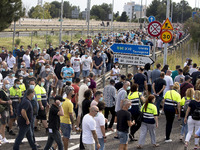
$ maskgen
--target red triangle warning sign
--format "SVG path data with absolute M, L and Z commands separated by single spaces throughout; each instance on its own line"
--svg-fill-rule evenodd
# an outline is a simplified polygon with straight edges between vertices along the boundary
M 170 18 L 167 18 L 162 26 L 162 30 L 174 30 L 174 29 L 169 19 Z

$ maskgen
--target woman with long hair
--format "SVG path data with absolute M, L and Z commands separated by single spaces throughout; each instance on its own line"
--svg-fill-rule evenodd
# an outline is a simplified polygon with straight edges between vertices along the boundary
M 188 127 L 187 122 L 185 125 L 184 121 L 185 113 L 188 107 L 188 103 L 189 104 L 191 100 L 193 100 L 194 93 L 194 89 L 193 88 L 189 88 L 188 90 L 187 88 L 186 95 L 186 96 L 182 98 L 181 103 L 180 101 L 181 109 L 181 115 L 182 125 L 180 139 L 182 141 L 184 133 L 185 133 L 185 138 L 186 136 L 188 131 Z
M 200 91 L 197 91 L 196 89 L 195 94 L 195 100 L 190 101 L 190 102 L 187 109 L 184 120 L 185 125 L 187 122 L 188 126 L 188 131 L 185 141 L 185 148 L 189 147 L 188 146 L 188 144 L 193 133 L 194 127 L 195 129 L 195 133 L 200 127 Z M 199 139 L 200 138 L 195 138 L 195 145 L 194 149 L 198 149 Z
M 151 142 L 155 147 L 159 146 L 156 142 L 155 127 L 158 127 L 158 119 L 157 115 L 158 115 L 157 111 L 157 107 L 154 104 L 155 100 L 155 96 L 153 95 L 149 95 L 145 103 L 142 107 L 141 110 L 143 113 L 143 117 L 141 127 L 140 133 L 139 144 L 137 148 L 140 149 L 141 149 L 145 142 L 146 135 L 148 130 L 151 138 Z

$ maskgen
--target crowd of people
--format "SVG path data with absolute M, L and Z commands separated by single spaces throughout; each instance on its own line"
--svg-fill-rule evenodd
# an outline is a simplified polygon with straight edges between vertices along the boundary
M 200 127 L 198 120 L 193 118 L 193 114 L 198 114 L 198 108 L 200 97 L 200 93 L 194 90 L 199 90 L 200 86 L 200 70 L 197 69 L 197 64 L 193 63 L 191 59 L 187 59 L 183 69 L 177 66 L 175 71 L 171 72 L 166 64 L 161 71 L 161 64 L 157 64 L 157 69 L 151 71 L 151 65 L 147 64 L 143 67 L 138 67 L 138 73 L 134 74 L 130 73 L 126 76 L 121 73 L 121 68 L 118 62 L 113 63 L 113 53 L 110 47 L 113 43 L 128 43 L 138 45 L 147 45 L 154 46 L 152 39 L 145 31 L 136 30 L 130 32 L 111 35 L 103 35 L 99 34 L 92 39 L 89 35 L 86 40 L 81 39 L 76 43 L 63 40 L 57 48 L 50 44 L 48 49 L 41 49 L 37 43 L 34 48 L 28 45 L 26 49 L 22 44 L 19 49 L 17 44 L 13 51 L 8 51 L 4 46 L 0 55 L 0 61 L 1 65 L 0 72 L 1 87 L 0 94 L 0 114 L 1 118 L 0 135 L 1 144 L 8 143 L 6 136 L 6 131 L 10 135 L 16 137 L 13 149 L 18 150 L 25 134 L 32 149 L 36 150 L 42 147 L 35 140 L 34 133 L 44 129 L 49 138 L 44 148 L 46 150 L 59 148 L 59 150 L 68 149 L 68 145 L 71 134 L 75 134 L 80 133 L 80 149 L 86 149 L 93 150 L 98 149 L 105 150 L 106 136 L 107 131 L 114 131 L 114 123 L 117 123 L 115 138 L 120 140 L 119 150 L 127 150 L 128 139 L 136 142 L 135 133 L 140 129 L 140 136 L 138 146 L 140 149 L 144 144 L 147 131 L 149 131 L 152 143 L 155 147 L 159 146 L 156 142 L 155 127 L 158 127 L 158 120 L 159 115 L 164 113 L 166 117 L 166 138 L 165 142 L 171 142 L 170 135 L 172 128 L 174 118 L 176 113 L 182 120 L 181 140 L 184 140 L 184 134 L 187 135 L 185 141 L 185 147 L 187 147 L 195 125 L 195 132 Z M 104 87 L 103 92 L 98 88 L 95 79 L 111 70 L 109 84 Z M 182 33 L 178 31 L 174 33 L 174 41 L 181 38 Z M 163 44 L 158 38 L 156 46 L 158 50 L 162 49 Z M 16 134 L 14 125 L 19 127 Z M 199 140 L 195 140 L 196 148 Z M 113 116 L 109 119 L 109 114 Z M 42 128 L 39 126 L 42 122 Z M 199 136 L 199 130 L 196 134 Z M 55 140 L 56 144 L 52 145 Z

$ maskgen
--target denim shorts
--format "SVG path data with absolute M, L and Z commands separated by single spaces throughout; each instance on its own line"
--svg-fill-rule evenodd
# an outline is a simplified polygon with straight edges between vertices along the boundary
M 128 142 L 128 133 L 118 131 L 119 141 L 120 139 L 120 144 L 127 144 Z
M 63 134 L 64 137 L 69 139 L 70 138 L 71 130 L 72 129 L 71 124 L 60 123 L 62 124 L 59 126 L 61 126 L 61 130 Z
M 84 77 L 88 77 L 90 72 L 90 70 L 82 70 L 82 76 Z

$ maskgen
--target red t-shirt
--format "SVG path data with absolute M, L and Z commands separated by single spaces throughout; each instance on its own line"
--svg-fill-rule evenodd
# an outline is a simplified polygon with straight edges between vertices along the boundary
M 79 86 L 74 84 L 72 84 L 72 86 L 74 89 L 74 93 L 75 95 L 78 94 L 79 90 Z M 71 99 L 72 103 L 75 103 L 75 96 Z

